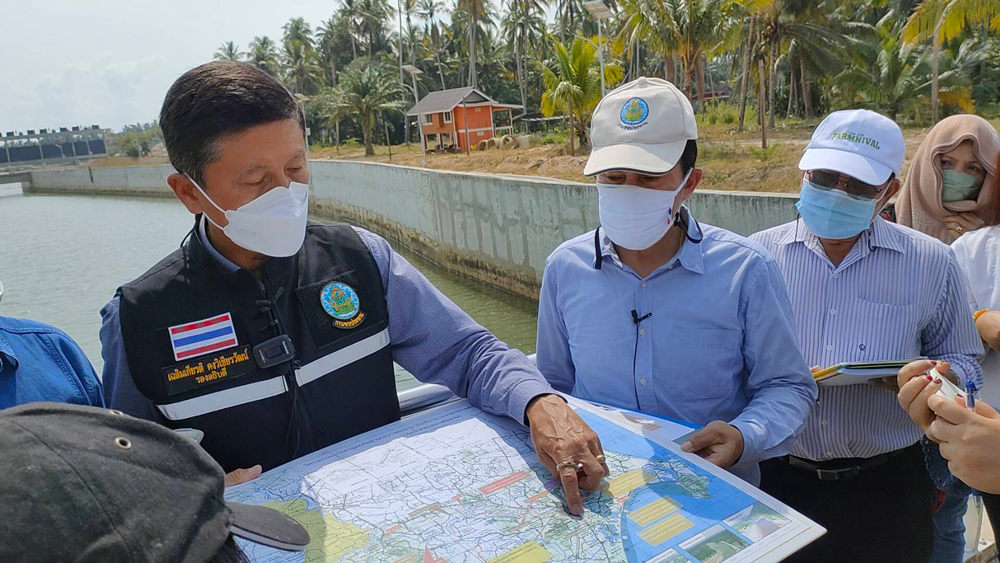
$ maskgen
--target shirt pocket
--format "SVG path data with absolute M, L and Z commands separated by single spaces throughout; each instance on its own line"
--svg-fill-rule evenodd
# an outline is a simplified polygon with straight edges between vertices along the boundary
M 916 304 L 899 304 L 881 303 L 859 298 L 850 301 L 846 311 L 838 319 L 839 323 L 830 334 L 832 338 L 840 341 L 833 343 L 843 356 L 836 359 L 840 362 L 906 360 L 920 355 L 920 310 Z
M 723 409 L 734 401 L 734 394 L 740 390 L 744 371 L 744 361 L 742 353 L 742 331 L 734 329 L 709 329 L 656 327 L 656 333 L 658 337 L 654 342 L 654 375 L 665 399 L 683 410 L 694 409 L 701 413 L 706 409 Z

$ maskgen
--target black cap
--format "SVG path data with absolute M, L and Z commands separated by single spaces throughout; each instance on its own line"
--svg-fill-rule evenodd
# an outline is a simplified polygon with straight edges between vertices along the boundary
M 160 425 L 106 409 L 53 403 L 35 403 L 0 411 L 0 561 L 36 562 L 67 561 L 97 561 L 206 562 L 222 548 L 230 533 L 255 542 L 287 550 L 304 550 L 309 541 L 308 532 L 295 520 L 275 510 L 224 501 L 224 471 L 198 444 Z

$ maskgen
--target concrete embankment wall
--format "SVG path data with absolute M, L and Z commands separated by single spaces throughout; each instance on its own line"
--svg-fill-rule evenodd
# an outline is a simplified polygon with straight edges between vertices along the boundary
M 24 191 L 31 193 L 68 193 L 86 195 L 153 196 L 166 197 L 174 197 L 166 181 L 167 176 L 175 170 L 168 165 L 95 168 L 71 168 L 30 171 L 30 184 L 24 186 Z
M 363 226 L 453 271 L 530 298 L 536 298 L 546 258 L 561 242 L 598 226 L 597 193 L 594 185 L 530 177 L 443 172 L 391 165 L 341 161 L 312 161 L 312 210 L 317 214 Z M 173 168 L 167 165 L 32 171 L 29 192 L 70 193 L 139 196 L 171 196 L 165 180 Z M 695 193 L 689 205 L 698 219 L 745 235 L 795 218 L 794 195 L 704 191 Z

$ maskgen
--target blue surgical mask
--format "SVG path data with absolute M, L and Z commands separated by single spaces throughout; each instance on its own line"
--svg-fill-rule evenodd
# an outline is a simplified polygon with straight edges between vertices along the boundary
M 975 199 L 983 184 L 983 180 L 970 174 L 953 170 L 942 170 L 943 179 L 942 196 L 942 202 L 951 202 L 969 200 Z
M 800 194 L 800 199 L 796 207 L 809 230 L 819 238 L 836 240 L 854 237 L 869 227 L 874 218 L 875 212 L 876 200 L 853 197 L 840 190 L 824 188 L 804 179 Z

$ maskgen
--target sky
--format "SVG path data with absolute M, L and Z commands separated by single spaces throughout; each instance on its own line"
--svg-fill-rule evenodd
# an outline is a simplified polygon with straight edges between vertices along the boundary
M 29 0 L 0 0 L 0 132 L 94 124 L 119 131 L 123 125 L 156 120 L 165 94 L 172 82 L 187 70 L 208 61 L 223 42 L 231 39 L 244 51 L 254 36 L 266 35 L 279 42 L 283 24 L 293 17 L 303 17 L 314 29 L 336 11 L 340 3 L 334 0 L 174 0 L 154 2 L 146 0 L 51 0 L 36 2 Z

